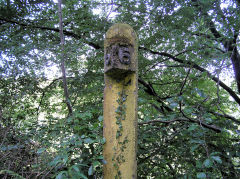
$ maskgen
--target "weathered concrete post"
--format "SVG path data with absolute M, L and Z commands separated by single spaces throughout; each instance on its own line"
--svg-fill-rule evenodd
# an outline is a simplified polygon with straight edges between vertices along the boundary
M 104 179 L 133 179 L 137 178 L 136 170 L 137 166 L 136 161 L 137 139 L 137 114 L 138 74 L 138 67 L 137 56 L 138 52 L 137 41 L 137 36 L 133 29 L 128 24 L 115 24 L 107 31 L 104 46 L 104 73 L 105 82 L 104 97 L 104 136 L 106 139 L 103 152 L 104 158 L 107 162 L 104 166 Z

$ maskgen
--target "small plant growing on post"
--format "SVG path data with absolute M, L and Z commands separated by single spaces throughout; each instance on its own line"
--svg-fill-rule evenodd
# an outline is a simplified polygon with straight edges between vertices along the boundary
M 104 98 L 104 136 L 106 139 L 103 152 L 104 158 L 107 162 L 104 166 L 104 179 L 118 179 L 122 178 L 124 179 L 137 178 L 136 171 L 137 166 L 136 162 L 137 128 L 137 91 L 138 89 L 137 84 L 138 80 L 137 57 L 137 36 L 133 29 L 128 24 L 115 24 L 107 31 L 104 46 L 104 77 L 105 81 Z

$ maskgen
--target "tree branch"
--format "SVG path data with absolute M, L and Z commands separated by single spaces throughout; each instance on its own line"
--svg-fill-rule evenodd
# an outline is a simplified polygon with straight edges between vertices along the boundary
M 167 121 L 159 120 L 153 120 L 141 122 L 138 122 L 138 125 L 148 124 L 157 123 L 161 123 L 168 124 L 178 121 L 189 121 L 189 120 L 181 118 L 176 119 Z
M 216 116 L 221 117 L 232 120 L 234 122 L 240 125 L 240 121 L 232 116 L 231 116 L 227 114 L 222 114 L 217 112 L 209 111 L 208 112 Z
M 195 7 L 198 9 L 201 14 L 205 19 L 206 23 L 207 24 L 209 29 L 216 39 L 220 39 L 219 40 L 222 44 L 227 52 L 231 52 L 231 54 L 230 58 L 232 62 L 235 78 L 237 85 L 238 91 L 240 94 L 240 55 L 237 49 L 236 44 L 236 40 L 238 36 L 238 29 L 237 31 L 233 30 L 233 35 L 232 39 L 227 38 L 224 36 L 217 30 L 213 21 L 210 17 L 207 12 L 202 12 L 202 10 L 199 4 L 198 5 L 198 0 L 192 0 L 192 3 L 193 1 Z M 231 31 L 231 29 L 228 30 Z
M 169 124 L 174 122 L 181 121 L 179 122 L 185 121 L 193 123 L 195 123 L 199 124 L 199 125 L 214 131 L 218 133 L 220 133 L 222 130 L 219 128 L 213 125 L 211 125 L 207 124 L 202 121 L 198 120 L 198 121 L 192 119 L 186 116 L 185 115 L 184 113 L 184 118 L 179 118 L 172 120 L 167 121 L 159 120 L 153 120 L 141 122 L 137 123 L 140 125 L 146 124 L 159 123 Z
M 208 71 L 194 63 L 195 62 L 185 61 L 176 57 L 165 52 L 159 52 L 153 51 L 144 47 L 139 47 L 140 50 L 144 50 L 149 52 L 152 54 L 160 55 L 163 56 L 171 58 L 173 60 L 186 65 L 189 66 L 191 66 L 196 69 L 202 72 L 207 72 L 208 76 L 213 80 L 218 83 L 218 79 L 212 75 Z M 45 27 L 36 25 L 32 25 L 35 23 L 30 24 L 26 24 L 21 22 L 19 22 L 12 20 L 0 17 L 0 20 L 6 22 L 10 23 L 15 24 L 26 27 L 42 29 L 43 30 L 49 30 L 57 32 L 59 32 L 59 29 L 55 28 Z M 221 81 L 219 81 L 219 85 L 230 94 L 236 102 L 240 105 L 240 99 L 233 90 L 226 85 Z M 63 30 L 63 33 L 67 36 L 73 37 L 77 39 L 79 39 L 84 38 L 81 36 L 69 31 Z M 91 42 L 85 40 L 85 43 L 92 47 L 96 49 L 103 49 L 101 46 L 95 43 Z
M 199 125 L 214 131 L 218 133 L 222 132 L 222 130 L 214 125 L 211 125 L 207 124 L 200 120 L 195 121 L 195 120 L 189 118 L 190 122 L 199 124 Z
M 168 57 L 175 61 L 186 65 L 186 67 L 188 67 L 196 69 L 202 72 L 206 72 L 209 78 L 210 78 L 217 83 L 219 83 L 220 86 L 229 93 L 229 94 L 240 106 L 240 99 L 236 93 L 229 87 L 224 83 L 216 77 L 211 74 L 210 72 L 196 64 L 196 63 L 190 61 L 186 61 L 178 58 L 172 55 L 165 52 L 161 52 L 153 51 L 144 47 L 139 47 L 140 50 L 144 50 L 150 52 L 152 54 L 159 55 L 163 56 Z
M 185 78 L 181 86 L 181 88 L 179 93 L 180 97 L 183 93 L 183 90 L 185 85 L 187 81 L 187 79 L 190 73 L 191 69 L 190 67 Z
M 8 23 L 15 24 L 19 25 L 23 27 L 27 27 L 31 28 L 44 30 L 48 30 L 52 31 L 57 32 L 59 33 L 59 29 L 58 28 L 54 28 L 42 26 L 37 25 L 33 22 L 29 23 L 24 23 L 13 20 L 8 19 L 1 17 L 0 16 L 0 21 L 6 22 Z M 99 45 L 95 43 L 85 40 L 83 36 L 76 34 L 74 32 L 63 30 L 64 35 L 75 38 L 76 39 L 83 39 L 85 43 L 92 47 L 96 49 L 100 49 L 103 48 Z
M 210 125 L 205 123 L 199 119 L 200 120 L 195 120 L 189 117 L 180 109 L 180 111 L 184 118 L 188 119 L 190 121 L 188 122 L 196 123 L 203 127 L 210 129 L 218 133 L 220 133 L 222 130 L 214 125 Z
M 164 103 L 155 91 L 152 85 L 148 83 L 147 83 L 143 80 L 140 78 L 138 80 L 139 84 L 140 83 L 147 89 L 143 90 L 148 93 L 148 94 L 157 98 L 156 100 L 160 103 L 161 103 L 163 108 L 167 110 L 168 112 L 172 112 L 173 110 Z

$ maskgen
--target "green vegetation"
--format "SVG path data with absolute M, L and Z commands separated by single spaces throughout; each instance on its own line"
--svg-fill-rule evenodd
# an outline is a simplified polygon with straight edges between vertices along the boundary
M 52 0 L 0 0 L 0 7 L 0 178 L 102 178 L 102 166 L 106 162 L 102 156 L 102 147 L 106 140 L 102 136 L 103 121 L 102 112 L 103 91 L 104 85 L 103 71 L 104 61 L 103 46 L 104 36 L 109 27 L 115 23 L 123 22 L 131 25 L 138 34 L 139 40 L 139 61 L 138 130 L 138 178 L 240 178 L 240 119 L 239 115 L 240 103 L 240 57 L 239 53 L 240 7 L 240 0 L 225 1 L 217 0 L 117 0 L 113 1 L 107 0 L 64 0 L 62 6 L 62 15 L 63 33 L 65 38 L 64 45 L 60 39 L 58 4 Z M 60 66 L 64 60 L 67 84 L 63 82 L 62 72 Z

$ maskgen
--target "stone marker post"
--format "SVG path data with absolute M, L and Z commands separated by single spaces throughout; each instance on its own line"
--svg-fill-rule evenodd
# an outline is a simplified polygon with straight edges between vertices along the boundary
M 137 36 L 133 29 L 128 24 L 115 24 L 107 31 L 104 43 L 104 77 L 105 81 L 104 98 L 104 127 L 103 132 L 106 139 L 103 152 L 104 158 L 107 162 L 104 166 L 104 179 L 133 179 L 137 178 L 136 170 L 137 166 L 136 160 L 137 140 L 137 106 L 138 84 L 138 67 L 137 56 L 138 52 L 137 41 Z

